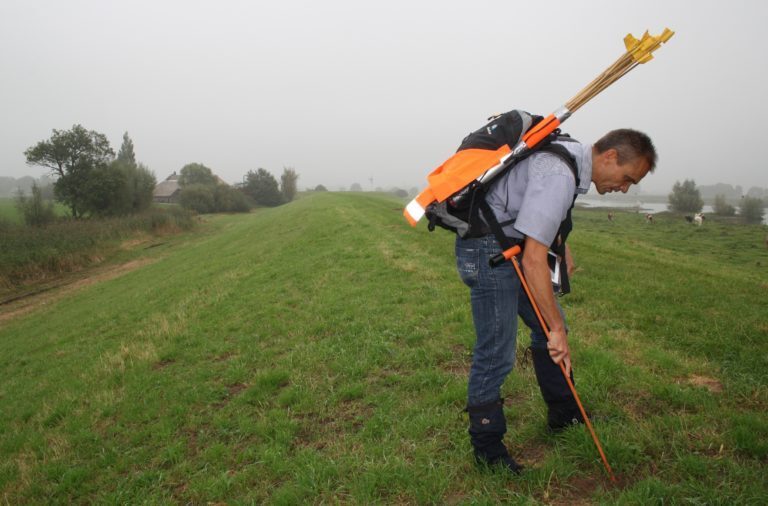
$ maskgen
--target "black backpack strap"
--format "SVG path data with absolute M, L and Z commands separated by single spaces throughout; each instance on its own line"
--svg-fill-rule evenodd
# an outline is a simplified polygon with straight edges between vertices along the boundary
M 537 151 L 550 153 L 560 158 L 570 169 L 575 178 L 576 186 L 577 188 L 580 184 L 580 180 L 578 172 L 578 167 L 575 159 L 568 149 L 560 144 L 554 143 L 549 143 L 537 149 L 539 150 Z M 561 134 L 556 140 L 570 142 L 577 142 L 569 137 L 565 137 Z
M 567 238 L 573 228 L 572 215 L 572 210 L 575 204 L 576 194 L 574 194 L 572 202 L 567 212 L 566 217 L 561 223 L 554 242 L 549 248 L 565 260 L 565 246 Z M 580 186 L 580 179 L 578 173 L 578 167 L 575 159 L 571 153 L 563 146 L 555 143 L 551 143 L 542 147 L 541 151 L 547 152 L 555 155 L 562 159 L 570 169 L 574 176 L 576 187 Z M 570 292 L 570 285 L 567 270 L 567 261 L 563 262 L 564 267 L 561 271 L 561 277 L 560 294 L 566 294 Z M 569 137 L 564 138 L 558 136 L 558 140 L 576 142 Z
M 506 251 L 522 241 L 512 239 L 506 236 L 501 225 L 498 221 L 495 214 L 488 203 L 485 197 L 485 191 L 482 191 L 479 198 L 478 206 L 482 214 L 484 219 L 503 251 Z

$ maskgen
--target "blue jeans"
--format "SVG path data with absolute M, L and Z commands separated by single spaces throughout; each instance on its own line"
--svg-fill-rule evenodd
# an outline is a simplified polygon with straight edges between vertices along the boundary
M 546 348 L 546 338 L 510 261 L 495 268 L 489 266 L 489 259 L 501 252 L 501 248 L 493 236 L 489 235 L 480 238 L 464 239 L 457 237 L 455 247 L 457 267 L 461 279 L 470 289 L 471 304 L 476 337 L 468 386 L 468 406 L 478 406 L 494 402 L 501 397 L 501 387 L 507 375 L 512 371 L 515 362 L 518 313 L 531 331 L 531 346 L 535 348 Z

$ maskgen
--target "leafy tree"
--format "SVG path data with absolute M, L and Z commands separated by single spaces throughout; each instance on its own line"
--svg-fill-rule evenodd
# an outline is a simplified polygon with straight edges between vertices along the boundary
M 153 192 L 157 182 L 153 173 L 143 164 L 134 164 L 117 159 L 109 165 L 110 177 L 120 183 L 103 189 L 103 191 L 108 189 L 113 192 L 105 197 L 102 206 L 94 210 L 97 214 L 104 214 L 119 215 L 139 212 L 149 208 L 152 202 Z
M 281 175 L 280 190 L 284 202 L 291 202 L 296 196 L 298 175 L 293 168 L 284 168 L 283 174 Z
M 195 184 L 214 185 L 218 183 L 217 179 L 213 174 L 211 169 L 202 164 L 196 163 L 191 163 L 184 166 L 181 170 L 179 176 L 179 185 L 183 187 L 189 185 Z
M 328 191 L 326 187 L 324 185 L 320 184 L 314 188 L 314 191 Z
M 214 193 L 215 188 L 213 185 L 197 184 L 190 184 L 183 187 L 180 194 L 180 204 L 184 207 L 193 210 L 198 213 L 203 214 L 215 212 L 216 205 Z
M 120 169 L 118 164 L 111 164 L 104 166 L 100 166 L 93 169 L 82 183 L 85 194 L 82 202 L 83 210 L 89 214 L 101 216 L 127 214 L 130 210 L 130 197 L 126 189 L 127 185 L 127 178 L 125 173 Z
M 119 151 L 118 150 L 117 159 L 118 160 L 124 163 L 136 166 L 136 159 L 134 151 L 134 145 L 127 132 L 125 132 L 123 136 L 123 142 Z
M 179 183 L 181 187 L 180 204 L 184 207 L 200 213 L 229 212 L 247 212 L 252 208 L 247 196 L 240 191 L 226 184 L 221 184 L 219 180 L 208 167 L 198 163 L 191 163 L 186 165 L 180 170 Z
M 717 194 L 715 199 L 713 207 L 715 215 L 726 216 L 734 216 L 736 211 L 735 207 L 726 201 L 725 195 L 721 194 Z
M 131 196 L 131 212 L 139 212 L 151 207 L 153 200 L 153 191 L 157 184 L 156 178 L 153 172 L 140 162 L 137 166 L 125 169 L 128 191 Z
M 221 184 L 214 187 L 213 196 L 214 194 L 214 205 L 216 212 L 249 212 L 252 206 L 246 195 L 242 192 L 230 186 Z
M 703 207 L 703 200 L 693 180 L 685 180 L 683 183 L 677 182 L 673 185 L 672 193 L 668 195 L 669 202 L 669 206 L 672 211 L 683 212 L 691 212 L 696 213 L 701 211 Z
M 48 182 L 48 183 L 43 182 L 48 179 L 41 178 L 40 189 L 41 195 L 43 200 L 53 201 L 55 197 L 54 192 L 54 187 L 53 183 Z
M 391 193 L 397 197 L 402 198 L 407 198 L 408 194 L 404 189 L 396 188 L 391 189 Z
M 27 164 L 48 167 L 58 178 L 54 184 L 55 197 L 69 207 L 75 219 L 81 217 L 86 211 L 88 196 L 87 183 L 90 175 L 95 169 L 104 167 L 114 158 L 114 152 L 111 148 L 107 139 L 103 134 L 93 131 L 89 131 L 77 124 L 70 130 L 54 130 L 50 139 L 39 142 L 25 151 Z
M 739 214 L 746 223 L 761 223 L 765 211 L 763 202 L 761 199 L 747 196 L 742 198 L 739 208 Z
M 283 202 L 282 195 L 279 190 L 277 181 L 272 174 L 260 167 L 256 172 L 249 171 L 246 176 L 246 182 L 242 190 L 254 201 L 256 205 L 271 207 L 278 206 Z
M 350 187 L 350 191 L 358 192 L 362 191 L 362 188 L 360 184 L 358 183 L 353 183 Z
M 37 183 L 33 183 L 30 197 L 25 196 L 24 192 L 20 188 L 17 194 L 15 203 L 17 208 L 22 215 L 26 224 L 32 226 L 43 226 L 55 220 L 55 214 L 52 201 L 43 199 L 43 193 Z

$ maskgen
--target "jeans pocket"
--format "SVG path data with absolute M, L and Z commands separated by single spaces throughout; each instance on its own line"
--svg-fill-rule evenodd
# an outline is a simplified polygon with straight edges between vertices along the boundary
M 456 248 L 456 255 L 457 269 L 460 277 L 465 284 L 470 287 L 474 286 L 477 282 L 479 270 L 480 252 L 478 249 L 464 248 Z

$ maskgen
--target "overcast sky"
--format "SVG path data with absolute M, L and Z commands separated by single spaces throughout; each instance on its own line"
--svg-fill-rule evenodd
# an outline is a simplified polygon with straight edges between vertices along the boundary
M 646 29 L 657 35 L 667 26 L 677 33 L 648 64 L 640 66 L 575 113 L 563 128 L 584 143 L 591 143 L 608 130 L 625 126 L 642 130 L 652 136 L 660 155 L 658 170 L 641 184 L 644 191 L 668 192 L 674 181 L 693 177 L 698 184 L 727 183 L 768 188 L 764 126 L 768 72 L 763 48 L 768 2 L 740 0 L 722 1 L 449 1 L 221 1 L 3 0 L 0 4 L 0 176 L 43 175 L 45 169 L 25 166 L 24 149 L 51 136 L 51 129 L 70 129 L 75 123 L 107 135 L 116 152 L 126 130 L 134 141 L 137 158 L 155 172 L 159 181 L 191 161 L 205 164 L 230 183 L 239 181 L 248 170 L 264 167 L 278 177 L 284 167 L 295 167 L 301 187 L 345 185 L 423 187 L 426 174 L 452 154 L 465 134 L 482 125 L 489 114 L 520 108 L 545 115 L 567 101 L 624 52 L 622 39 L 629 31 L 639 37 Z

